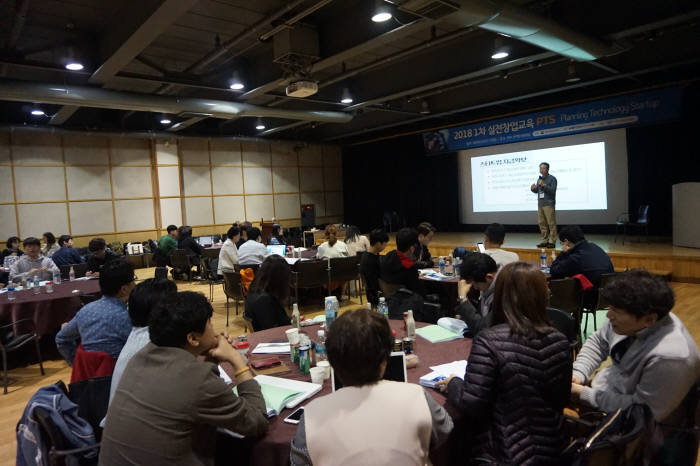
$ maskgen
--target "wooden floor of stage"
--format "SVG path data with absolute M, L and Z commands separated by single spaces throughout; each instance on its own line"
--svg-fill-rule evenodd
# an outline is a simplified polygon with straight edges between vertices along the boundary
M 660 238 L 628 237 L 623 245 L 621 236 L 609 235 L 587 235 L 586 239 L 596 244 L 609 254 L 616 269 L 646 268 L 651 271 L 670 273 L 673 281 L 692 283 L 700 283 L 700 249 L 679 247 L 673 246 L 670 238 Z M 475 232 L 437 232 L 429 247 L 432 255 L 448 255 L 456 246 L 462 246 L 468 249 L 474 249 L 476 243 L 483 240 L 483 233 Z M 540 251 L 536 246 L 540 241 L 540 235 L 535 233 L 508 233 L 502 248 L 518 253 L 522 260 L 538 260 Z M 557 255 L 560 251 L 560 244 L 557 243 Z

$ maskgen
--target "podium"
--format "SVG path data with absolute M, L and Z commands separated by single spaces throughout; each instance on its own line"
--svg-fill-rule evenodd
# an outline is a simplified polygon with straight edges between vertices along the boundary
M 688 182 L 686 183 L 679 183 L 672 186 L 672 204 L 673 226 L 673 246 L 700 248 L 700 215 L 697 214 L 700 212 L 700 183 L 696 182 Z

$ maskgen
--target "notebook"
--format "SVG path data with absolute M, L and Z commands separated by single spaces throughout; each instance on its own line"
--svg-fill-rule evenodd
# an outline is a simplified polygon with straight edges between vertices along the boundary
M 427 387 L 434 388 L 436 382 L 446 379 L 453 374 L 462 379 L 466 371 L 467 364 L 467 360 L 461 360 L 436 366 L 430 366 L 431 372 L 419 378 L 419 385 Z
M 416 329 L 416 334 L 429 341 L 432 343 L 436 343 L 449 341 L 461 338 L 463 338 L 463 333 L 458 332 L 457 330 L 445 324 L 439 326 L 441 318 L 436 325 L 430 325 Z
M 257 375 L 254 379 L 259 383 L 263 397 L 265 401 L 268 417 L 272 417 L 277 415 L 285 408 L 293 408 L 303 401 L 319 392 L 322 388 L 322 384 L 317 384 L 271 376 L 261 375 Z M 232 391 L 237 394 L 235 386 Z

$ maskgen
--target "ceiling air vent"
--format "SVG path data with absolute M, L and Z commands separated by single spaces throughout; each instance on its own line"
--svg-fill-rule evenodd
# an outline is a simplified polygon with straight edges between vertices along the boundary
M 453 13 L 459 9 L 459 5 L 449 1 L 443 0 L 397 0 L 392 3 L 397 5 L 400 9 L 422 17 L 434 20 L 440 19 Z

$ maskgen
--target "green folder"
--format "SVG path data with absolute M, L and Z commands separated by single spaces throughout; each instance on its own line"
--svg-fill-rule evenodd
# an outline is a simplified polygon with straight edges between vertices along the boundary
M 436 343 L 449 341 L 461 338 L 463 338 L 461 335 L 450 330 L 436 325 L 428 325 L 430 326 L 423 327 L 416 329 L 416 334 L 426 339 L 432 343 Z

